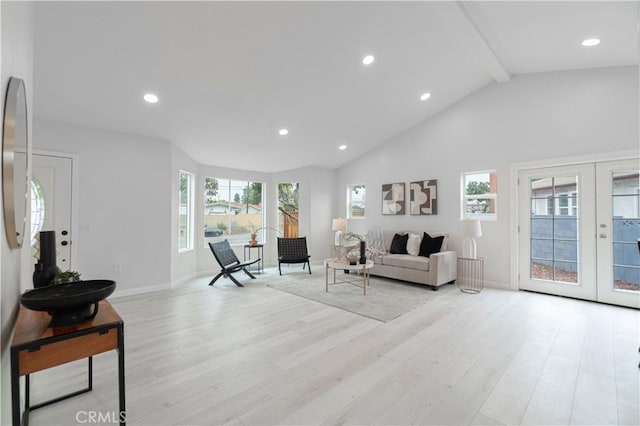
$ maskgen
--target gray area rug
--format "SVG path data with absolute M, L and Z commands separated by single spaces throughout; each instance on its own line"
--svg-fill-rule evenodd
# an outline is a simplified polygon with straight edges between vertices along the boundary
M 329 292 L 325 292 L 325 280 L 324 273 L 312 276 L 299 274 L 284 276 L 279 279 L 275 279 L 268 284 L 269 287 L 357 314 L 383 322 L 387 322 L 404 314 L 423 304 L 434 297 L 438 292 L 433 292 L 430 287 L 405 283 L 371 276 L 370 283 L 366 296 L 363 295 L 363 288 L 348 284 L 329 285 Z M 338 273 L 344 277 L 343 272 Z

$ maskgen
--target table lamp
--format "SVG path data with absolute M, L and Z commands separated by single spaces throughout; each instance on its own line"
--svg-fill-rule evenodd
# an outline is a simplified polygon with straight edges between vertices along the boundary
M 462 232 L 465 237 L 463 241 L 463 257 L 471 258 L 473 259 L 477 258 L 477 244 L 475 239 L 482 236 L 481 222 L 477 219 L 469 219 L 465 220 L 462 220 Z
M 341 243 L 341 239 L 343 234 L 346 230 L 347 228 L 347 224 L 346 219 L 342 218 L 332 219 L 332 231 L 336 231 L 334 241 L 334 245 L 338 247 Z

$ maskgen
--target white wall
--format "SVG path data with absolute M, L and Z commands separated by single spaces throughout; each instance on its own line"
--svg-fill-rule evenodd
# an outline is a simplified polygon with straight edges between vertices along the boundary
M 509 232 L 511 224 L 509 214 L 510 199 L 509 184 L 510 165 L 515 163 L 626 150 L 638 150 L 639 142 L 638 76 L 636 67 L 619 68 L 547 73 L 516 76 L 508 83 L 487 86 L 437 115 L 391 139 L 372 152 L 338 170 L 334 215 L 344 215 L 346 209 L 344 196 L 346 185 L 352 183 L 366 183 L 366 220 L 349 220 L 349 229 L 356 232 L 365 232 L 370 228 L 446 231 L 452 233 L 452 246 L 460 252 L 460 240 L 457 222 L 460 216 L 460 176 L 462 172 L 496 169 L 498 173 L 498 221 L 483 223 L 483 237 L 478 240 L 478 254 L 485 257 L 485 275 L 487 282 L 508 287 L 510 264 Z M 381 216 L 381 184 L 406 181 L 438 179 L 438 214 L 434 216 Z
M 34 125 L 34 149 L 39 149 L 77 154 L 80 162 L 73 165 L 79 169 L 78 210 L 79 233 L 71 238 L 78 252 L 77 267 L 84 279 L 112 279 L 117 282 L 116 295 L 130 294 L 150 289 L 169 287 L 171 278 L 171 225 L 173 180 L 170 142 L 163 140 L 122 134 L 49 122 L 36 118 Z M 115 264 L 121 265 L 121 270 L 116 273 Z
M 19 296 L 21 289 L 26 287 L 31 278 L 26 272 L 29 268 L 24 259 L 28 258 L 29 254 L 28 244 L 21 250 L 13 250 L 8 247 L 4 225 L 4 216 L 0 214 L 0 227 L 2 231 L 0 238 L 0 271 L 1 275 L 0 288 L 0 332 L 1 340 L 0 357 L 1 361 L 0 388 L 0 424 L 11 424 L 10 361 L 9 345 L 19 302 Z M 33 5 L 25 2 L 0 2 L 0 8 L 1 60 L 0 64 L 1 72 L 1 82 L 0 117 L 4 117 L 4 109 L 6 90 L 9 78 L 13 76 L 24 79 L 26 89 L 29 121 L 31 125 L 33 98 L 33 54 L 34 30 Z

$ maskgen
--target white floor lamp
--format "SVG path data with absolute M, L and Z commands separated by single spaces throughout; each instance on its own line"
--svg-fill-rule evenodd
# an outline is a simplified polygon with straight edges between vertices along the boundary
M 347 228 L 347 224 L 346 219 L 342 218 L 332 219 L 332 230 L 336 231 L 334 239 L 334 244 L 335 246 L 339 246 L 341 244 L 341 240 L 342 236 L 346 230 Z
M 477 219 L 469 219 L 465 220 L 462 220 L 462 230 L 465 237 L 463 241 L 463 257 L 471 258 L 473 259 L 477 258 L 477 244 L 475 239 L 482 236 L 481 222 Z

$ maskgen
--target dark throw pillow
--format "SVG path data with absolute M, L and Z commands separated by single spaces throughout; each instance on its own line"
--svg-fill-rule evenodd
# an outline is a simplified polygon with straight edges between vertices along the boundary
M 409 234 L 405 234 L 401 235 L 399 234 L 395 234 L 392 241 L 390 249 L 390 254 L 408 254 L 406 248 Z
M 425 232 L 420 246 L 419 256 L 430 257 L 431 254 L 440 252 L 441 248 L 445 236 L 441 236 L 433 238 Z

